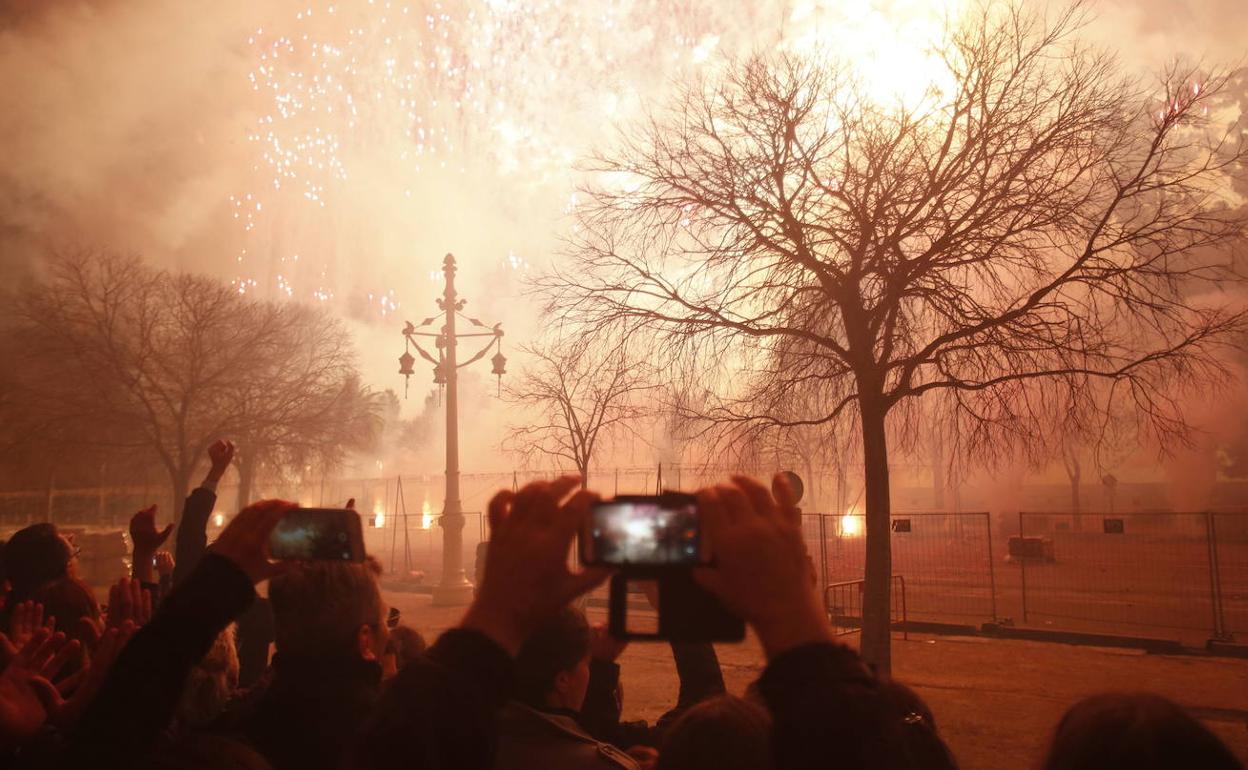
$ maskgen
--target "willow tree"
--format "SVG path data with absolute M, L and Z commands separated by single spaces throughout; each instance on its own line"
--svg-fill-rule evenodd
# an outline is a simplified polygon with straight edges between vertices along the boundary
M 889 668 L 890 499 L 888 426 L 927 396 L 950 403 L 964 449 L 994 450 L 1043 429 L 1055 396 L 1091 417 L 1105 400 L 1082 395 L 1110 391 L 1112 403 L 1129 402 L 1137 419 L 1163 441 L 1181 437 L 1186 429 L 1180 396 L 1226 376 L 1217 349 L 1245 327 L 1245 316 L 1219 289 L 1235 277 L 1226 251 L 1241 235 L 1246 220 L 1227 198 L 1246 155 L 1240 129 L 1219 121 L 1226 76 L 1173 66 L 1149 84 L 1129 76 L 1110 54 L 1080 42 L 1085 17 L 1079 6 L 1046 20 L 1011 6 L 988 6 L 947 36 L 941 55 L 945 71 L 917 104 L 881 102 L 846 67 L 827 60 L 769 54 L 727 64 L 720 74 L 692 84 L 594 159 L 566 266 L 542 280 L 552 314 L 588 328 L 620 327 L 653 341 L 652 361 L 663 370 L 694 370 L 719 396 L 703 417 L 722 426 L 819 424 L 848 418 L 859 433 L 865 469 L 866 563 L 862 652 L 883 671 Z M 798 395 L 820 408 L 795 418 L 786 407 Z

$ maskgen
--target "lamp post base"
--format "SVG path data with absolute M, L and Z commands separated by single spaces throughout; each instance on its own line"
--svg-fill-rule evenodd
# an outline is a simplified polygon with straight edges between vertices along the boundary
M 438 607 L 466 606 L 472 602 L 474 595 L 474 586 L 461 578 L 460 582 L 451 584 L 443 583 L 434 588 L 432 594 L 432 605 Z

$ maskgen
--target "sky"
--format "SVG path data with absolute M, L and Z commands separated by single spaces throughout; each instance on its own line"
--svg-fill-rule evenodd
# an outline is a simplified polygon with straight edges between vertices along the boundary
M 0 269 L 12 276 L 35 269 L 50 247 L 73 242 L 138 253 L 156 265 L 213 274 L 257 296 L 323 303 L 347 319 L 357 336 L 365 378 L 375 386 L 402 389 L 397 369 L 402 321 L 432 316 L 441 286 L 436 272 L 446 252 L 457 254 L 468 314 L 503 323 L 513 367 L 522 364 L 514 348 L 541 333 L 542 320 L 522 290 L 523 276 L 556 260 L 578 176 L 576 159 L 608 143 L 674 84 L 730 55 L 779 44 L 797 46 L 817 41 L 865 61 L 886 88 L 923 64 L 922 44 L 965 0 L 535 0 L 389 0 L 222 0 L 209 4 L 145 0 L 0 0 Z M 1178 56 L 1242 64 L 1248 4 L 1233 0 L 1100 0 L 1088 36 L 1117 50 L 1126 65 L 1145 71 Z M 468 385 L 487 406 L 475 414 L 489 429 L 471 433 L 468 450 L 508 468 L 494 452 L 502 414 L 484 368 Z M 404 408 L 410 416 L 424 399 L 412 398 Z

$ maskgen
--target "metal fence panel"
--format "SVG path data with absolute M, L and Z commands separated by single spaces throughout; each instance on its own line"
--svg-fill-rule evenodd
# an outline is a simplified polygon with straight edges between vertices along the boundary
M 1040 558 L 1014 559 L 1008 552 L 1008 538 L 998 530 L 999 540 L 993 541 L 994 522 L 987 513 L 917 513 L 892 515 L 893 574 L 906 585 L 907 615 L 911 621 L 970 624 L 1014 618 L 1029 626 L 1053 630 L 1172 639 L 1196 646 L 1210 639 L 1248 640 L 1248 513 L 1019 513 L 1018 533 L 1038 540 Z M 251 496 L 288 498 L 304 505 L 341 505 L 351 497 L 364 519 L 366 546 L 390 573 L 424 572 L 426 583 L 437 584 L 442 565 L 442 533 L 438 520 L 443 506 L 444 478 L 440 473 L 401 477 L 317 480 L 300 485 L 260 482 Z M 0 493 L 0 532 L 10 532 L 45 518 L 83 532 L 123 530 L 133 512 L 153 502 L 160 503 L 162 520 L 177 508 L 164 484 L 130 487 Z M 863 515 L 803 514 L 802 530 L 821 588 L 863 580 L 866 523 Z M 461 499 L 465 514 L 463 563 L 471 579 L 478 543 L 488 536 L 481 513 L 493 492 L 560 475 L 553 470 L 461 475 Z M 604 493 L 653 493 L 661 481 L 665 488 L 692 489 L 725 476 L 726 469 L 665 465 L 660 468 L 603 469 L 591 475 L 591 486 Z M 210 539 L 236 510 L 237 487 L 227 484 L 218 489 L 217 515 L 209 523 Z
M 1214 545 L 1215 597 L 1219 604 L 1220 625 L 1218 637 L 1226 639 L 1248 640 L 1248 514 L 1214 513 L 1210 520 Z
M 1187 643 L 1202 643 L 1216 627 L 1208 514 L 1199 513 L 1019 514 L 1020 535 L 1051 541 L 1052 559 L 1013 558 L 1022 582 L 1023 619 L 1025 624 L 1081 632 L 1174 638 Z
M 892 516 L 892 573 L 904 579 L 907 587 L 909 620 L 923 622 L 971 624 L 995 620 L 997 610 L 990 521 L 987 513 L 921 513 L 897 513 Z M 824 585 L 863 580 L 865 563 L 865 518 L 861 515 L 827 515 L 822 516 L 827 545 L 821 556 L 826 565 Z

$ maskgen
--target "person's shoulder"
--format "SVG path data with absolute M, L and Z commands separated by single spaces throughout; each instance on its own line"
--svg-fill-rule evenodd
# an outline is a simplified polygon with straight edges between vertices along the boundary
M 540 711 L 513 699 L 504 708 L 501 716 L 499 758 L 496 769 L 516 770 L 520 768 L 561 767 L 571 770 L 638 770 L 635 761 L 619 748 L 596 739 L 587 733 L 571 716 Z

